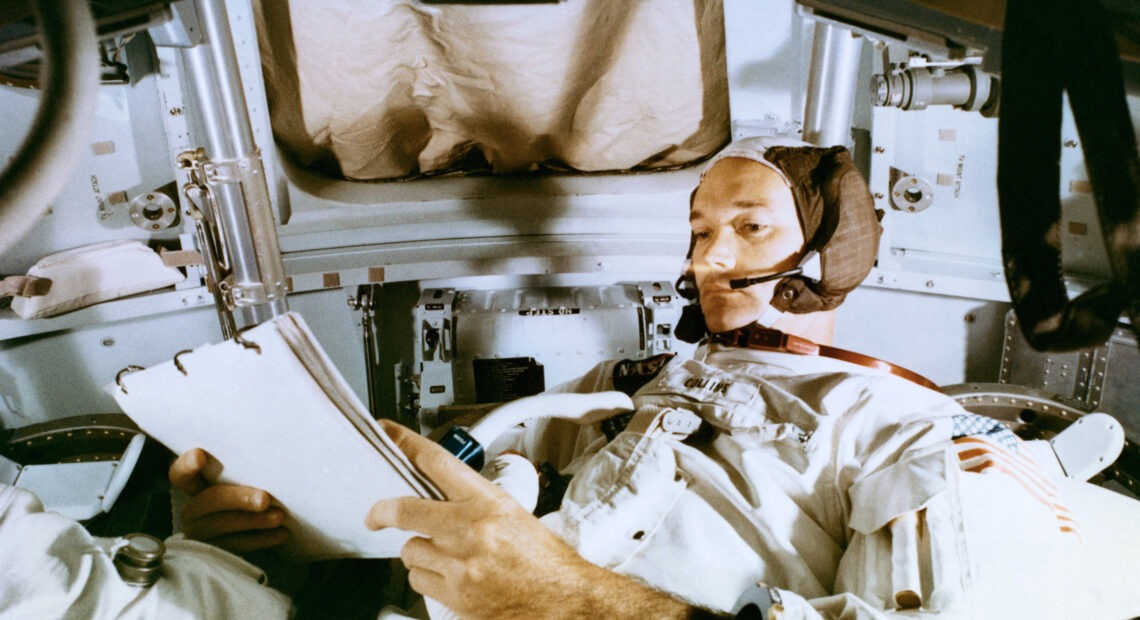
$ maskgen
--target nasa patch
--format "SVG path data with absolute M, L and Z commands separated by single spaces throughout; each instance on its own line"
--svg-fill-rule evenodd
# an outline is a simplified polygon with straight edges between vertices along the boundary
M 656 377 L 663 368 L 675 357 L 676 353 L 664 353 L 644 359 L 629 359 L 618 362 L 615 366 L 613 372 L 613 380 L 614 388 L 631 396 L 643 386 Z

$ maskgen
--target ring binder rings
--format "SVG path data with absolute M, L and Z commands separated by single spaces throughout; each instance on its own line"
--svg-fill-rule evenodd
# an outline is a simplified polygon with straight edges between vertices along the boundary
M 122 369 L 116 374 L 115 383 L 124 394 L 126 394 L 126 389 L 122 385 L 122 377 L 126 374 L 143 370 L 145 370 L 143 367 L 135 365 L 128 365 Z
M 363 523 L 371 504 L 384 498 L 411 496 L 439 499 L 443 495 L 415 468 L 376 423 L 325 353 L 299 314 L 289 313 L 248 330 L 241 341 L 229 340 L 177 353 L 174 359 L 146 369 L 127 367 L 105 388 L 142 430 L 177 453 L 199 446 L 222 465 L 218 481 L 266 489 L 287 512 L 285 524 L 293 533 L 284 551 L 309 559 L 344 557 L 396 557 L 410 533 L 393 529 L 370 532 Z
M 181 355 L 192 352 L 192 350 L 182 350 L 174 355 L 172 361 L 174 365 L 184 376 L 188 374 L 184 366 L 181 362 L 179 358 Z
M 261 347 L 255 342 L 244 339 L 244 334 L 257 326 L 252 326 L 250 327 L 242 328 L 235 333 L 233 340 L 247 349 L 252 349 L 259 354 L 261 353 Z

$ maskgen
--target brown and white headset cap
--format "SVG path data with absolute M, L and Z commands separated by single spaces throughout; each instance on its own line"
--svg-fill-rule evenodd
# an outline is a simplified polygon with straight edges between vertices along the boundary
M 866 278 L 876 261 L 882 228 L 880 223 L 883 213 L 876 209 L 868 186 L 845 146 L 819 147 L 795 140 L 776 137 L 749 137 L 732 142 L 710 159 L 700 178 L 720 160 L 732 157 L 748 159 L 763 164 L 778 173 L 792 191 L 806 245 L 800 255 L 804 261 L 817 252 L 820 260 L 819 279 L 800 274 L 781 278 L 776 287 L 772 305 L 781 311 L 801 314 L 835 308 Z

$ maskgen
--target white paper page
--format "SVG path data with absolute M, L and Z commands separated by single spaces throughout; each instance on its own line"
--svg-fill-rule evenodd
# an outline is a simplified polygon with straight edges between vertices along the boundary
M 304 323 L 300 315 L 291 312 L 277 321 L 278 331 L 293 350 L 298 359 L 330 399 L 357 430 L 376 450 L 390 462 L 396 472 L 404 476 L 409 485 L 422 497 L 442 499 L 442 495 L 427 478 L 419 472 L 372 418 L 366 407 L 358 398 Z
M 288 513 L 286 525 L 294 534 L 286 550 L 308 558 L 355 557 L 395 557 L 410 534 L 396 530 L 369 531 L 363 524 L 370 505 L 381 499 L 420 494 L 408 482 L 411 474 L 393 469 L 407 460 L 384 458 L 332 402 L 293 353 L 271 321 L 243 333 L 242 339 L 259 345 L 260 353 L 233 341 L 204 346 L 178 356 L 186 374 L 177 369 L 172 361 L 121 376 L 120 384 L 107 386 L 122 408 L 142 429 L 177 453 L 196 447 L 204 448 L 223 465 L 219 480 L 268 490 Z

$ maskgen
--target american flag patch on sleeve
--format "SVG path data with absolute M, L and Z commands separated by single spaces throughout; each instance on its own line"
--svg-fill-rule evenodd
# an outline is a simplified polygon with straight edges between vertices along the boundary
M 1037 501 L 1050 510 L 1057 522 L 1061 532 L 1075 535 L 1080 540 L 1080 529 L 1073 513 L 1062 503 L 1058 488 L 1042 471 L 1036 460 L 1024 448 L 1013 451 L 991 439 L 991 434 L 958 437 L 953 440 L 960 466 L 964 471 L 986 475 L 1007 475 L 1018 483 Z

